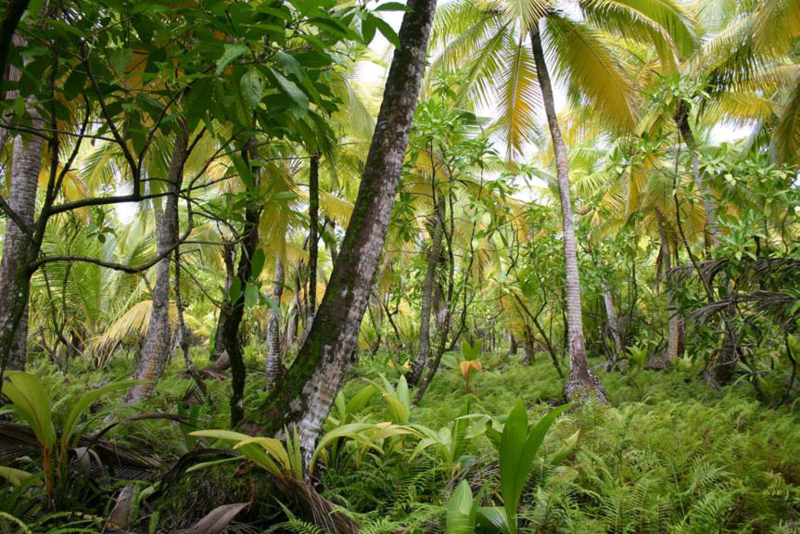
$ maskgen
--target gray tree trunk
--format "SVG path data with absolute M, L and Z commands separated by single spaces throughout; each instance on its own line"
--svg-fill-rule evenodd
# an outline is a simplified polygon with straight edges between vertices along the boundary
M 152 310 L 144 346 L 134 378 L 143 382 L 132 386 L 125 396 L 125 402 L 130 403 L 144 399 L 151 394 L 157 381 L 161 376 L 170 353 L 171 327 L 169 314 L 170 306 L 170 255 L 166 255 L 157 265 L 157 275 L 152 294 Z M 179 238 L 178 193 L 181 187 L 183 170 L 186 157 L 188 134 L 184 132 L 177 134 L 170 162 L 168 176 L 168 189 L 160 224 L 157 217 L 157 251 L 159 255 L 165 254 L 177 244 Z
M 614 344 L 615 357 L 618 357 L 622 351 L 622 340 L 618 317 L 615 310 L 614 305 L 613 295 L 609 286 L 604 279 L 602 283 L 603 289 L 603 295 L 610 335 Z
M 660 211 L 656 211 L 661 239 L 661 246 L 662 268 L 666 286 L 669 314 L 667 344 L 666 359 L 671 362 L 680 357 L 680 347 L 681 333 L 683 324 L 682 319 L 677 311 L 677 305 L 668 274 L 671 268 L 671 252 L 663 217 Z
M 553 91 L 538 28 L 534 28 L 531 32 L 532 51 L 536 66 L 538 79 L 556 158 L 557 176 L 563 220 L 563 245 L 565 257 L 566 277 L 566 293 L 569 337 L 570 369 L 569 377 L 564 386 L 564 393 L 569 400 L 581 400 L 593 396 L 604 402 L 604 392 L 601 384 L 589 367 L 586 353 L 582 319 L 581 290 L 577 258 L 577 249 L 571 199 L 567 148 L 558 125 Z
M 438 262 L 440 255 L 444 229 L 443 225 L 445 205 L 445 199 L 442 194 L 435 207 L 434 224 L 432 231 L 432 241 L 427 257 L 427 268 L 422 290 L 419 340 L 417 353 L 410 371 L 407 376 L 408 383 L 413 385 L 418 382 L 428 362 L 430 354 L 430 324 L 434 286 Z
M 699 159 L 697 153 L 697 144 L 692 131 L 689 121 L 689 111 L 684 101 L 680 99 L 674 119 L 683 139 L 687 146 L 690 152 L 692 175 L 696 186 L 701 194 L 701 198 L 705 213 L 707 230 L 711 238 L 714 247 L 718 247 L 720 243 L 719 226 L 718 228 L 716 203 L 711 190 L 706 182 L 704 182 L 700 174 L 699 165 Z
M 27 305 L 30 281 L 30 275 L 27 270 L 30 240 L 25 233 L 10 217 L 6 217 L 6 228 L 2 259 L 0 263 L 0 327 L 2 331 L 2 355 L 8 359 L 5 369 L 24 370 L 27 356 L 28 309 Z M 26 139 L 18 134 L 14 139 L 10 180 L 10 190 L 7 202 L 8 206 L 31 228 L 34 220 L 37 189 L 42 159 L 43 139 L 35 134 Z M 27 110 L 33 119 L 33 128 L 38 129 L 42 127 L 42 121 L 32 106 Z
M 396 49 L 387 80 L 382 103 L 354 210 L 327 288 L 311 329 L 294 363 L 285 375 L 281 388 L 268 398 L 263 415 L 268 431 L 278 433 L 286 426 L 296 422 L 304 457 L 309 460 L 319 433 L 342 383 L 356 347 L 360 325 L 368 302 L 383 246 L 398 186 L 424 69 L 427 49 L 436 4 L 436 0 L 410 0 L 399 33 L 401 47 Z
M 280 380 L 283 373 L 283 366 L 281 354 L 280 339 L 280 316 L 272 309 L 268 325 L 267 338 L 267 350 L 265 366 L 266 388 L 268 390 L 272 389 Z M 279 254 L 276 259 L 274 287 L 273 288 L 273 301 L 276 306 L 280 307 L 281 300 L 285 278 L 285 274 L 282 260 Z

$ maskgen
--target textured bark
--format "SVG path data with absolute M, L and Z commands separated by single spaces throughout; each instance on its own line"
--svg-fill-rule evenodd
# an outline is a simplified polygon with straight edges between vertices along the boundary
M 268 431 L 278 433 L 287 425 L 297 423 L 301 447 L 308 461 L 322 425 L 339 390 L 357 344 L 358 331 L 370 296 L 399 182 L 422 77 L 436 0 L 410 0 L 399 34 L 401 47 L 395 51 L 358 195 L 347 231 L 325 293 L 314 322 L 294 364 L 284 376 L 280 387 L 268 398 L 263 415 Z
M 213 354 L 215 361 L 208 369 L 218 372 L 226 370 L 230 367 L 230 360 L 228 351 L 225 345 L 224 329 L 231 312 L 230 304 L 227 298 L 224 298 L 220 310 L 215 333 Z M 226 270 L 225 289 L 225 295 L 229 291 L 235 275 L 236 244 L 228 244 L 223 247 L 223 258 Z
M 144 346 L 134 377 L 143 383 L 132 386 L 126 395 L 125 402 L 130 403 L 144 399 L 151 394 L 157 381 L 161 376 L 170 353 L 171 327 L 169 314 L 170 304 L 170 273 L 171 257 L 167 255 L 157 263 L 156 281 L 152 293 L 152 309 Z M 178 193 L 181 187 L 188 140 L 188 133 L 180 132 L 176 137 L 168 172 L 168 190 L 170 194 L 165 197 L 164 209 L 160 217 L 156 213 L 157 225 L 157 251 L 159 255 L 166 254 L 179 240 Z
M 422 290 L 419 340 L 417 353 L 410 371 L 407 376 L 408 383 L 414 385 L 418 382 L 428 362 L 430 354 L 430 324 L 433 294 L 437 267 L 440 254 L 444 230 L 443 226 L 445 205 L 445 199 L 442 194 L 436 205 L 431 246 L 427 255 L 427 268 Z
M 0 29 L 0 102 L 5 96 L 2 87 L 7 68 L 7 62 L 13 39 L 18 25 L 29 4 L 30 0 L 8 0 L 5 8 L 5 12 Z
M 536 66 L 538 79 L 556 157 L 557 176 L 563 221 L 563 245 L 565 257 L 566 277 L 566 291 L 570 362 L 570 370 L 569 377 L 564 386 L 565 395 L 571 400 L 580 400 L 593 396 L 604 402 L 605 398 L 602 386 L 589 367 L 586 352 L 582 321 L 581 290 L 577 258 L 577 250 L 570 190 L 568 159 L 567 149 L 558 124 L 552 87 L 538 28 L 531 31 L 532 51 Z
M 319 202 L 319 154 L 311 157 L 310 161 L 309 184 L 309 263 L 308 267 L 309 277 L 309 286 L 306 329 L 310 328 L 316 311 L 317 295 L 316 287 L 317 279 L 318 248 Z
M 683 139 L 687 146 L 690 152 L 692 175 L 696 186 L 700 192 L 703 205 L 706 217 L 707 230 L 715 247 L 720 246 L 719 226 L 718 228 L 716 203 L 711 190 L 701 177 L 699 167 L 699 159 L 697 153 L 697 144 L 692 131 L 689 121 L 689 111 L 684 101 L 680 99 L 674 119 Z
M 661 249 L 662 271 L 666 281 L 669 316 L 666 357 L 668 361 L 672 362 L 681 356 L 681 342 L 683 322 L 677 310 L 677 304 L 669 277 L 669 272 L 671 268 L 671 252 L 668 238 L 666 232 L 663 215 L 658 210 L 656 213 L 658 221 L 661 240 Z
M 245 224 L 243 233 L 245 237 L 241 244 L 241 251 L 236 275 L 240 282 L 242 290 L 235 301 L 230 302 L 230 314 L 225 323 L 222 333 L 230 361 L 231 377 L 231 396 L 230 401 L 231 427 L 237 426 L 244 417 L 244 407 L 243 403 L 246 378 L 246 373 L 239 333 L 245 309 L 245 288 L 252 275 L 252 258 L 258 247 L 259 237 L 258 229 L 261 213 L 260 207 L 249 205 L 245 210 Z M 260 185 L 259 167 L 254 167 L 253 172 L 256 188 Z M 255 150 L 251 145 L 248 149 L 248 156 L 252 159 L 257 157 Z
M 274 309 L 271 313 L 268 325 L 267 338 L 267 350 L 265 366 L 266 389 L 270 390 L 278 383 L 283 373 L 283 366 L 280 347 L 280 318 Z M 285 279 L 285 274 L 282 260 L 280 256 L 276 257 L 275 276 L 272 298 L 275 306 L 280 307 Z
M 31 256 L 31 239 L 10 217 L 6 217 L 6 228 L 2 259 L 0 263 L 0 336 L 0 353 L 5 363 L 5 369 L 24 369 L 27 356 L 28 309 L 27 305 L 30 286 L 30 273 L 28 269 L 28 261 Z M 19 134 L 14 140 L 10 180 L 10 190 L 7 202 L 9 206 L 30 228 L 34 220 L 37 189 L 42 160 L 43 140 L 38 135 L 25 139 Z M 33 119 L 33 128 L 40 128 L 42 124 L 37 112 L 31 107 L 28 111 Z
M 530 330 L 526 325 L 524 333 L 523 344 L 523 357 L 520 363 L 527 366 L 535 362 L 535 348 L 534 343 L 533 334 Z
M 622 352 L 622 344 L 621 331 L 617 315 L 614 306 L 613 295 L 609 286 L 604 280 L 603 282 L 603 296 L 607 317 L 609 332 L 614 344 L 615 358 Z
M 510 332 L 509 339 L 509 347 L 508 354 L 509 356 L 516 355 L 518 351 L 518 341 L 514 334 Z

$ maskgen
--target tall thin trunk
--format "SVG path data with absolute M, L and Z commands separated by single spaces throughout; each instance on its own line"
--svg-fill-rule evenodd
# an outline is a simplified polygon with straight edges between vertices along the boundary
M 602 282 L 603 294 L 603 298 L 607 316 L 609 331 L 614 344 L 615 353 L 614 358 L 615 359 L 622 353 L 622 344 L 621 331 L 617 315 L 614 306 L 613 294 L 610 287 L 604 279 Z
M 696 186 L 700 192 L 703 205 L 706 217 L 707 230 L 711 238 L 713 246 L 716 248 L 720 245 L 719 229 L 717 219 L 716 201 L 708 184 L 704 182 L 700 174 L 699 165 L 699 158 L 697 154 L 697 144 L 693 134 L 689 120 L 689 111 L 685 101 L 680 99 L 674 118 L 674 119 L 682 137 L 690 152 L 691 166 L 692 175 Z
M 521 361 L 521 365 L 531 365 L 535 360 L 535 354 L 534 337 L 529 326 L 526 324 L 524 329 L 523 348 L 523 357 Z
M 430 323 L 433 292 L 443 236 L 443 227 L 445 204 L 445 195 L 440 195 L 439 201 L 436 203 L 431 246 L 427 255 L 427 268 L 422 290 L 420 327 L 418 348 L 416 356 L 410 371 L 406 377 L 409 383 L 413 385 L 418 382 L 428 362 L 430 354 Z
M 260 235 L 258 230 L 261 213 L 260 207 L 249 204 L 245 210 L 245 223 L 243 233 L 244 238 L 241 244 L 241 251 L 236 275 L 240 283 L 241 291 L 235 300 L 230 302 L 230 313 L 223 330 L 224 342 L 229 355 L 231 372 L 231 394 L 230 403 L 231 427 L 237 426 L 244 417 L 244 392 L 246 380 L 246 371 L 240 339 L 240 327 L 244 316 L 245 304 L 245 289 L 252 276 L 252 258 L 257 249 Z M 258 155 L 252 145 L 252 137 L 245 152 L 248 163 Z M 253 172 L 256 189 L 260 184 L 259 167 L 254 167 Z
M 6 228 L 2 259 L 0 263 L 0 326 L 2 330 L 2 356 L 7 359 L 5 369 L 24 369 L 27 357 L 28 306 L 27 305 L 31 274 L 27 272 L 27 260 L 29 253 L 30 238 L 10 217 L 6 217 Z M 40 136 L 33 135 L 26 139 L 19 135 L 14 140 L 12 158 L 9 195 L 7 201 L 8 206 L 31 228 L 34 220 L 37 189 L 42 160 L 43 140 Z M 42 127 L 42 122 L 32 105 L 28 110 L 33 120 L 33 127 L 37 129 Z
M 532 51 L 536 66 L 538 79 L 556 157 L 557 178 L 562 209 L 563 229 L 563 243 L 566 272 L 566 288 L 570 358 L 570 375 L 564 386 L 565 396 L 572 400 L 584 399 L 592 395 L 604 401 L 604 394 L 602 386 L 590 369 L 586 353 L 582 321 L 581 290 L 577 258 L 577 249 L 571 200 L 567 149 L 558 124 L 552 87 L 546 63 L 539 30 L 535 28 L 531 32 Z
M 319 155 L 313 155 L 310 160 L 309 185 L 309 262 L 308 266 L 309 278 L 308 282 L 309 286 L 307 314 L 306 329 L 310 328 L 316 311 L 317 291 L 316 285 L 317 281 L 319 214 Z
M 680 343 L 682 326 L 682 320 L 677 310 L 677 304 L 671 282 L 669 278 L 669 272 L 671 268 L 671 252 L 664 222 L 664 217 L 658 209 L 656 212 L 661 240 L 661 248 L 662 270 L 667 290 L 668 311 L 669 315 L 668 327 L 667 348 L 666 356 L 668 361 L 672 362 L 680 357 Z
M 280 347 L 280 315 L 274 310 L 272 310 L 268 324 L 267 339 L 267 350 L 265 366 L 266 389 L 268 390 L 275 386 L 279 381 L 283 373 L 283 366 Z M 272 298 L 275 306 L 280 307 L 285 279 L 285 274 L 282 260 L 279 254 L 276 258 L 275 275 Z
M 268 398 L 263 415 L 268 431 L 278 433 L 288 424 L 297 423 L 301 447 L 308 461 L 318 435 L 341 385 L 356 345 L 360 324 L 366 308 L 382 251 L 392 209 L 397 191 L 424 68 L 428 41 L 435 9 L 436 0 L 410 0 L 399 34 L 401 47 L 395 50 L 376 126 L 354 210 L 325 294 L 313 324 L 294 364 L 285 375 L 280 388 Z
M 509 333 L 509 347 L 508 354 L 509 356 L 516 355 L 518 351 L 518 341 L 514 334 L 513 333 Z
M 156 215 L 157 223 L 157 253 L 166 255 L 158 262 L 156 280 L 152 293 L 152 309 L 144 346 L 134 378 L 144 383 L 132 386 L 126 395 L 125 402 L 131 403 L 146 398 L 152 393 L 156 382 L 162 374 L 170 351 L 171 327 L 169 314 L 170 306 L 170 271 L 171 259 L 167 252 L 175 246 L 179 238 L 178 193 L 181 187 L 184 165 L 187 151 L 188 133 L 184 130 L 177 134 L 170 162 L 168 174 L 168 191 L 161 216 Z

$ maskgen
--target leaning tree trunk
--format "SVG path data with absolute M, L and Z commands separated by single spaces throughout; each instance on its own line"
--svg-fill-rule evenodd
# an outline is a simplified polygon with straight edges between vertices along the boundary
M 266 389 L 270 390 L 278 383 L 283 373 L 283 365 L 281 356 L 280 339 L 280 317 L 274 308 L 271 313 L 268 325 L 267 338 L 267 349 L 265 367 Z M 285 274 L 282 260 L 279 254 L 276 259 L 274 287 L 273 288 L 273 301 L 276 308 L 280 307 L 281 299 L 283 291 L 283 286 L 285 282 Z
M 176 246 L 179 238 L 178 196 L 181 187 L 183 171 L 187 150 L 188 134 L 185 130 L 177 134 L 170 162 L 168 174 L 168 193 L 161 217 L 156 213 L 157 227 L 157 253 L 165 256 L 157 263 L 157 277 L 152 293 L 152 309 L 144 346 L 134 378 L 143 382 L 131 387 L 125 397 L 125 402 L 130 403 L 144 399 L 152 393 L 156 382 L 162 374 L 170 352 L 171 328 L 169 312 L 170 308 L 170 272 L 171 258 L 168 252 Z
M 293 365 L 284 376 L 281 385 L 267 400 L 263 417 L 269 432 L 278 433 L 286 426 L 296 422 L 305 459 L 309 460 L 317 437 L 341 385 L 357 344 L 358 332 L 371 292 L 397 191 L 424 68 L 428 41 L 435 9 L 436 0 L 410 0 L 399 32 L 400 46 L 395 52 L 353 213 L 327 288 L 311 329 Z
M 432 242 L 427 257 L 427 269 L 422 290 L 420 327 L 418 349 L 416 356 L 410 371 L 407 376 L 408 383 L 413 385 L 418 382 L 428 362 L 430 350 L 430 323 L 433 293 L 437 268 L 443 236 L 443 224 L 445 204 L 445 198 L 442 194 L 435 207 L 434 222 L 432 234 Z
M 29 237 L 10 217 L 6 217 L 6 228 L 2 259 L 0 263 L 0 326 L 2 334 L 0 338 L 0 353 L 4 369 L 24 370 L 27 356 L 28 308 L 27 304 L 30 285 L 30 274 L 27 269 L 30 241 Z M 43 144 L 42 138 L 36 134 L 25 139 L 19 134 L 14 140 L 12 158 L 9 195 L 6 203 L 30 229 L 33 225 L 38 181 L 41 167 Z M 41 127 L 41 121 L 36 111 L 30 106 L 29 112 L 33 120 L 33 126 L 37 129 Z
M 567 149 L 558 124 L 552 87 L 538 28 L 534 28 L 531 32 L 532 50 L 536 66 L 537 74 L 556 158 L 557 176 L 562 211 L 563 227 L 563 245 L 565 257 L 567 306 L 570 356 L 570 374 L 564 386 L 564 392 L 567 398 L 573 400 L 582 400 L 593 396 L 604 402 L 605 398 L 602 385 L 590 369 L 586 353 L 582 321 L 581 290 L 577 258 L 577 249 L 571 199 Z

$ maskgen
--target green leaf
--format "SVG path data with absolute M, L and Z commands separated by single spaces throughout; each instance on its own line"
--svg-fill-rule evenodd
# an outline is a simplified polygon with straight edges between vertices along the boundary
M 96 400 L 109 393 L 117 390 L 126 389 L 134 385 L 141 383 L 141 381 L 130 380 L 110 384 L 91 391 L 83 395 L 73 407 L 64 423 L 61 439 L 62 450 L 66 450 L 75 428 L 78 421 L 83 414 Z M 74 437 L 78 438 L 79 434 Z
M 448 502 L 446 506 L 446 534 L 474 534 L 476 525 L 476 517 L 477 509 L 474 505 L 472 491 L 467 480 L 465 479 L 460 483 Z
M 286 75 L 293 75 L 300 81 L 304 76 L 303 70 L 296 58 L 282 51 L 278 51 L 274 57 L 276 63 Z
M 27 373 L 18 371 L 13 371 L 8 373 L 10 383 L 6 384 L 3 392 L 11 401 L 18 414 L 26 421 L 33 431 L 41 446 L 46 449 L 51 449 L 57 439 L 51 416 L 51 407 L 47 393 L 37 377 Z
M 390 25 L 382 19 L 375 17 L 375 23 L 378 29 L 391 44 L 397 49 L 401 49 L 401 44 L 398 35 Z
M 386 2 L 388 3 L 381 4 L 374 9 L 374 11 L 398 11 L 411 12 L 412 10 L 407 5 L 397 2 Z
M 251 279 L 256 280 L 262 272 L 265 262 L 266 256 L 262 248 L 258 248 L 253 254 L 251 261 Z
M 247 51 L 247 47 L 239 44 L 226 44 L 224 47 L 224 51 L 222 56 L 216 61 L 216 74 L 219 75 L 223 72 L 228 65 Z
M 255 68 L 249 68 L 240 80 L 239 85 L 241 95 L 250 109 L 255 109 L 261 101 L 264 91 L 264 84 L 258 72 Z
M 279 86 L 280 90 L 290 98 L 301 112 L 300 117 L 308 110 L 309 104 L 309 100 L 307 96 L 299 87 L 276 70 L 271 67 L 269 70 L 276 80 Z

